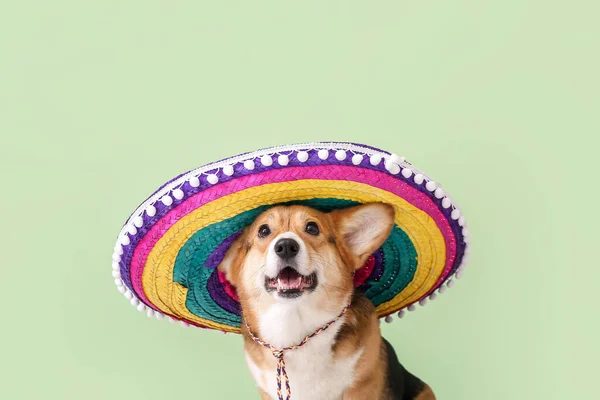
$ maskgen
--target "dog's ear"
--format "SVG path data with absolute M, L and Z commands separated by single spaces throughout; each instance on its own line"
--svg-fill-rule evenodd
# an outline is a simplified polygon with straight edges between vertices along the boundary
M 360 269 L 369 256 L 383 244 L 389 235 L 394 224 L 395 210 L 393 206 L 383 203 L 371 203 L 333 212 L 332 213 L 333 220 L 336 226 L 339 237 L 344 243 L 349 252 L 353 255 L 356 261 L 354 267 Z
M 236 284 L 235 279 L 236 274 L 232 272 L 237 268 L 243 257 L 244 252 L 244 245 L 246 237 L 247 229 L 246 227 L 241 233 L 232 243 L 229 247 L 223 259 L 216 269 L 224 273 L 228 281 L 232 283 L 235 287 Z

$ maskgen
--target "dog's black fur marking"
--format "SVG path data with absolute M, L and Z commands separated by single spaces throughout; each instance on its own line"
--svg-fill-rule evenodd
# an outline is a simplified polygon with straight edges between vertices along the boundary
M 395 400 L 411 400 L 421 393 L 425 387 L 425 383 L 406 370 L 399 361 L 395 351 L 390 343 L 386 339 L 382 337 L 383 342 L 386 348 L 388 369 L 387 376 L 388 387 L 392 396 L 391 398 Z

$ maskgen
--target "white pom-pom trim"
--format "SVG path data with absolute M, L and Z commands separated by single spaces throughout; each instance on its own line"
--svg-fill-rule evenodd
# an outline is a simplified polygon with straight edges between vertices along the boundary
M 447 209 L 452 205 L 451 200 L 447 197 L 445 197 L 442 201 L 442 207 L 446 209 Z
M 278 164 L 282 166 L 285 166 L 289 164 L 289 158 L 288 156 L 283 154 L 278 156 Z
M 437 186 L 437 184 L 436 183 L 432 181 L 428 181 L 426 184 L 426 189 L 432 192 L 436 190 Z
M 234 167 L 230 165 L 225 165 L 227 166 L 223 167 L 223 173 L 227 176 L 232 176 L 234 173 Z
M 217 175 L 215 174 L 210 174 L 207 176 L 207 180 L 210 184 L 214 185 L 214 184 L 218 183 L 219 179 Z
M 370 161 L 371 165 L 376 166 L 380 163 L 383 158 L 380 154 L 374 154 L 370 157 Z
M 173 202 L 173 198 L 168 195 L 166 195 L 161 198 L 161 202 L 166 206 L 170 206 Z
M 126 246 L 130 244 L 130 239 L 128 235 L 127 234 L 123 234 L 120 240 L 121 244 Z
M 328 150 L 322 149 L 318 151 L 318 157 L 322 160 L 326 160 L 328 158 L 329 154 Z
M 407 179 L 411 177 L 413 172 L 412 171 L 412 170 L 408 168 L 404 168 L 403 167 L 402 172 L 403 177 Z
M 172 194 L 175 199 L 180 200 L 184 197 L 184 193 L 181 189 L 177 188 L 178 189 L 173 190 Z
M 307 151 L 301 151 L 297 153 L 297 157 L 298 161 L 302 162 L 303 163 L 307 161 L 309 156 Z
M 419 173 L 414 176 L 414 182 L 419 185 L 423 183 L 424 179 L 424 176 L 421 174 Z
M 133 223 L 137 228 L 141 228 L 143 225 L 143 218 L 140 216 L 138 216 L 134 218 Z
M 390 323 L 393 322 L 393 317 L 390 315 L 389 315 L 385 317 L 385 321 L 386 323 Z
M 343 150 L 337 150 L 335 154 L 336 159 L 340 161 L 344 160 L 346 157 L 347 156 L 345 151 Z
M 263 155 L 260 160 L 262 165 L 266 166 L 270 166 L 273 164 L 273 160 L 271 156 L 269 155 Z
M 252 160 L 246 160 L 244 163 L 244 167 L 248 170 L 253 170 L 255 167 L 254 161 Z
M 460 219 L 459 218 L 461 214 L 459 209 L 454 209 L 451 213 L 451 218 L 454 220 Z
M 194 176 L 189 179 L 190 186 L 194 187 L 198 187 L 200 185 L 200 181 L 198 176 Z
M 152 205 L 149 205 L 146 209 L 146 214 L 150 217 L 151 217 L 155 216 L 156 212 L 156 208 Z
M 137 232 L 137 228 L 132 224 L 127 226 L 127 230 L 130 235 L 135 235 Z
M 363 160 L 363 155 L 359 154 L 354 154 L 352 158 L 352 163 L 355 165 L 359 165 Z

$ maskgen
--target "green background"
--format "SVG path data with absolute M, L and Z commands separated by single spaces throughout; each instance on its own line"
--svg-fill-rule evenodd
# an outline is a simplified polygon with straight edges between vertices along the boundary
M 499 399 L 591 399 L 597 395 L 600 326 L 598 306 L 598 181 L 599 36 L 598 1 L 302 1 L 195 1 L 171 0 L 37 1 L 3 1 L 0 7 L 1 264 L 0 399 L 252 399 L 258 397 L 244 363 L 240 337 L 170 325 L 136 312 L 116 290 L 111 275 L 111 253 L 118 230 L 134 207 L 168 178 L 212 160 L 271 145 L 322 140 L 363 142 L 399 153 L 447 187 L 465 213 L 473 236 L 473 255 L 465 277 L 433 303 L 382 329 L 407 367 L 431 384 L 441 400 Z

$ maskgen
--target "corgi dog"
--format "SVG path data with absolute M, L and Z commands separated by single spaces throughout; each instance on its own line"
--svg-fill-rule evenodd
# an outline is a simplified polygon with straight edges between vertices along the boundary
M 276 206 L 263 212 L 232 244 L 218 267 L 236 289 L 242 310 L 242 330 L 246 362 L 263 400 L 291 399 L 304 400 L 436 400 L 430 387 L 405 369 L 399 362 L 393 348 L 381 335 L 375 307 L 353 284 L 354 272 L 364 265 L 369 256 L 383 244 L 393 228 L 395 212 L 391 205 L 380 203 L 373 203 L 325 213 L 302 205 Z

